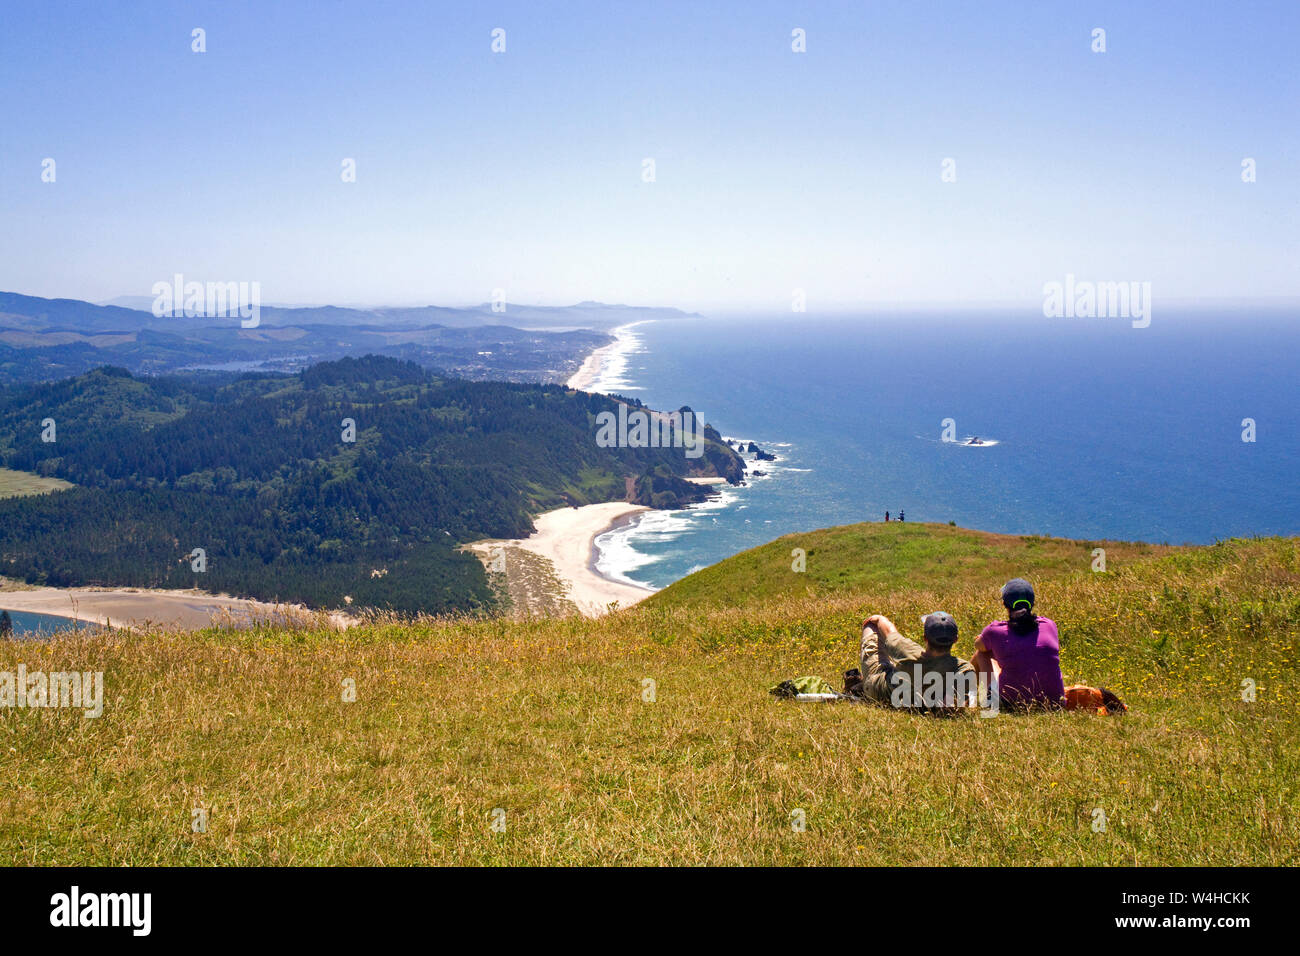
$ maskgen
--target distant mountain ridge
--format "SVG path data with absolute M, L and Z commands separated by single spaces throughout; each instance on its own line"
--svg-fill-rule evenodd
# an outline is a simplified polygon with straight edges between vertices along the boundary
M 502 313 L 488 304 L 467 308 L 435 306 L 362 309 L 331 306 L 294 307 L 261 306 L 258 326 L 244 329 L 237 316 L 154 316 L 148 297 L 125 297 L 116 301 L 143 304 L 141 308 L 0 292 L 0 382 L 53 381 L 109 364 L 146 375 L 203 369 L 298 371 L 315 362 L 376 353 L 416 362 L 422 367 L 473 380 L 563 383 L 579 366 L 586 354 L 610 341 L 606 330 L 638 320 L 691 318 L 681 310 L 584 302 L 565 307 L 507 305 Z
M 583 326 L 595 329 L 607 329 L 643 319 L 699 318 L 699 314 L 668 307 L 643 307 L 586 300 L 569 306 L 546 306 L 507 302 L 500 311 L 489 302 L 463 307 L 429 305 L 356 307 L 352 306 L 264 304 L 261 309 L 263 324 L 370 324 L 393 325 L 406 323 L 424 325 L 432 322 L 453 327 L 509 324 L 524 321 L 534 328 Z M 117 308 L 152 313 L 153 296 L 121 296 L 100 307 Z M 50 301 L 73 302 L 77 300 L 44 300 Z

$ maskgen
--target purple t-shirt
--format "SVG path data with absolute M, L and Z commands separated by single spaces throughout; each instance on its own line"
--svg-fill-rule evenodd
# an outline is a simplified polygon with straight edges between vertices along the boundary
M 1011 705 L 1035 702 L 1055 704 L 1065 695 L 1059 660 L 1059 636 L 1056 624 L 1049 619 L 1039 616 L 1033 629 L 1020 632 L 1011 630 L 1007 621 L 998 621 L 988 625 L 979 637 L 1000 667 L 1000 695 L 1003 702 Z

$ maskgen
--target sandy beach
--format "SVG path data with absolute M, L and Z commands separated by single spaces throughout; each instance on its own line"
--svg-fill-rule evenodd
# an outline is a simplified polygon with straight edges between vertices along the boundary
M 117 588 L 18 588 L 0 590 L 0 608 L 66 617 L 93 624 L 137 628 L 150 626 L 194 630 L 217 624 L 246 625 L 259 620 L 283 621 L 313 613 L 297 605 L 276 604 L 188 590 Z M 567 600 L 586 616 L 600 616 L 615 602 L 625 608 L 652 594 L 653 590 L 609 580 L 594 569 L 595 538 L 619 521 L 649 509 L 621 501 L 552 510 L 535 518 L 537 532 L 526 539 L 476 542 L 469 547 L 489 557 L 496 547 L 516 548 L 538 557 L 553 574 L 551 590 L 558 584 Z M 328 618 L 338 628 L 357 623 L 351 616 L 336 610 Z
M 587 356 L 578 371 L 566 381 L 567 387 L 580 390 L 588 390 L 599 378 L 602 370 L 611 353 L 617 350 L 621 343 L 616 342 L 600 347 Z
M 650 509 L 624 502 L 610 502 L 573 508 L 562 508 L 541 514 L 534 520 L 538 532 L 525 539 L 477 542 L 471 546 L 477 551 L 490 555 L 496 547 L 516 547 L 545 559 L 551 565 L 565 590 L 567 598 L 586 616 L 598 616 L 606 612 L 610 603 L 617 602 L 620 607 L 627 607 L 649 596 L 653 590 L 610 580 L 594 570 L 594 539 L 621 519 Z
M 629 336 L 629 331 L 648 320 L 642 320 L 611 329 L 609 334 L 613 335 L 616 341 L 597 349 L 587 356 L 580 368 L 566 382 L 567 387 L 591 392 L 599 385 L 603 374 L 609 370 L 609 366 L 621 358 L 624 350 L 636 344 L 636 336 Z
M 42 588 L 6 590 L 0 592 L 0 607 L 10 610 L 62 616 L 94 624 L 131 627 L 158 626 L 191 630 L 228 622 L 239 626 L 261 619 L 283 620 L 311 613 L 296 605 L 279 605 L 192 590 L 135 589 L 127 588 Z M 353 623 L 345 615 L 333 613 L 329 616 L 339 627 Z

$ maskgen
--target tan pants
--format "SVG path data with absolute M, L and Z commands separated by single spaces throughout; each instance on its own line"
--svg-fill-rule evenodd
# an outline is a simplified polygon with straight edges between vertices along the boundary
M 864 627 L 860 647 L 860 670 L 862 674 L 864 695 L 875 700 L 888 701 L 891 689 L 889 685 L 888 675 L 881 666 L 879 658 L 879 641 L 883 640 L 890 664 L 896 667 L 906 662 L 920 660 L 924 654 L 924 648 L 894 630 L 881 636 L 871 627 Z

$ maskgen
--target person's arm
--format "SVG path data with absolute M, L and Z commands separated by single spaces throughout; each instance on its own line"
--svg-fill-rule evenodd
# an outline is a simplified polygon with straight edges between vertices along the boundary
M 976 652 L 971 659 L 970 663 L 975 669 L 977 673 L 984 673 L 991 677 L 994 673 L 994 659 L 992 654 L 985 644 L 981 635 L 974 642 Z
M 862 675 L 864 696 L 877 700 L 888 700 L 894 671 L 893 663 L 890 659 L 884 633 L 888 629 L 896 630 L 888 619 L 880 615 L 873 615 L 864 622 L 860 652 L 860 667 Z
M 868 621 L 875 621 L 884 650 L 893 666 L 897 667 L 900 662 L 921 659 L 925 649 L 920 645 L 903 636 L 891 620 L 882 615 L 875 615 Z
M 898 630 L 891 620 L 884 615 L 877 614 L 868 618 L 865 624 L 873 627 L 879 634 L 887 636 L 898 634 Z
M 958 665 L 956 671 L 958 678 L 968 682 L 963 685 L 967 688 L 965 699 L 958 702 L 956 706 L 971 708 L 980 706 L 980 696 L 978 688 L 978 672 L 972 662 L 957 657 Z
M 976 673 L 977 682 L 982 677 L 987 693 L 990 697 L 1000 697 L 999 683 L 1000 675 L 1000 669 L 992 650 L 984 640 L 982 633 L 974 642 L 976 651 L 970 662 Z

